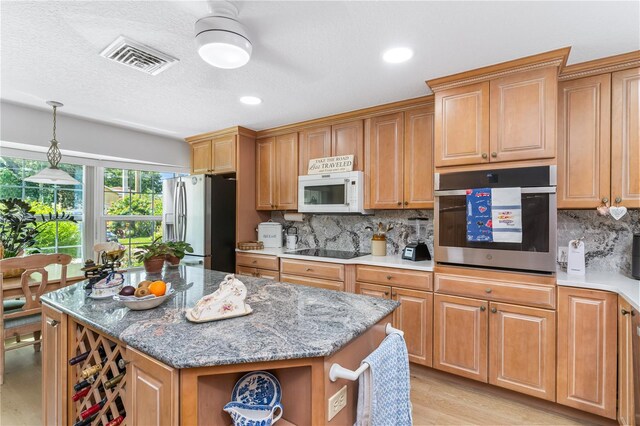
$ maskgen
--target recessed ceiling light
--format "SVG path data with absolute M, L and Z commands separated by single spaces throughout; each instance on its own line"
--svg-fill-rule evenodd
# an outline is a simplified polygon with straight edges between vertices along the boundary
M 397 47 L 386 50 L 383 54 L 383 61 L 390 63 L 401 63 L 406 61 L 412 58 L 414 52 L 410 48 L 404 47 Z
M 241 102 L 248 105 L 257 105 L 261 103 L 262 103 L 262 99 L 259 98 L 254 96 L 244 96 L 240 98 L 240 102 Z

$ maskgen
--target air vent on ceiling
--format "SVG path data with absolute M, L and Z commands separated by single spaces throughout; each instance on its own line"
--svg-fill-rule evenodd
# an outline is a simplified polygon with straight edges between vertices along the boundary
M 133 68 L 151 75 L 156 75 L 170 67 L 174 64 L 179 61 L 178 59 L 145 45 L 120 36 L 112 43 L 100 53 L 101 56 L 127 66 Z

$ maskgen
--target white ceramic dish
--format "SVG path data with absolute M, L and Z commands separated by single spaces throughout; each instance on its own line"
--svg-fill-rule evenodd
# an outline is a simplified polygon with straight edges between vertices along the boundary
M 117 295 L 113 296 L 113 299 L 122 303 L 127 307 L 132 310 L 146 310 L 154 308 L 158 306 L 164 302 L 169 297 L 175 293 L 175 292 L 172 288 L 168 288 L 164 296 L 156 297 L 157 296 L 151 297 L 147 296 L 143 298 L 138 299 L 134 297 L 128 296 L 123 296 Z
M 251 314 L 253 312 L 252 308 L 248 305 L 246 305 L 247 309 L 246 311 L 235 314 L 222 317 L 213 318 L 200 320 L 198 319 L 194 319 L 191 314 L 192 309 L 186 309 L 185 316 L 188 321 L 195 323 L 203 323 L 222 320 L 227 319 L 239 317 Z

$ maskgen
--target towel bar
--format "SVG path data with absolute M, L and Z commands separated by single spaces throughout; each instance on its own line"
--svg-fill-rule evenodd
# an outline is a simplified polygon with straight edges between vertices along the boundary
M 361 374 L 369 368 L 369 365 L 366 363 L 361 363 L 360 367 L 354 371 L 347 369 L 336 363 L 331 366 L 329 373 L 329 377 L 332 382 L 334 382 L 339 379 L 346 379 L 351 381 L 355 381 Z M 404 332 L 391 326 L 391 324 L 387 322 L 385 329 L 387 335 L 394 333 L 404 336 Z

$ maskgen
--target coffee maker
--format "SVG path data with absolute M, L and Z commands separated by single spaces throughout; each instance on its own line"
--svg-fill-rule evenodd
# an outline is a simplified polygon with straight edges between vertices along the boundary
M 417 217 L 408 219 L 410 228 L 413 230 L 409 238 L 409 242 L 402 252 L 402 259 L 414 261 L 431 260 L 431 256 L 428 248 L 425 242 L 427 234 L 426 226 L 427 218 Z
M 640 234 L 633 234 L 632 253 L 632 261 L 631 259 L 632 267 L 632 277 L 636 279 L 640 280 Z

